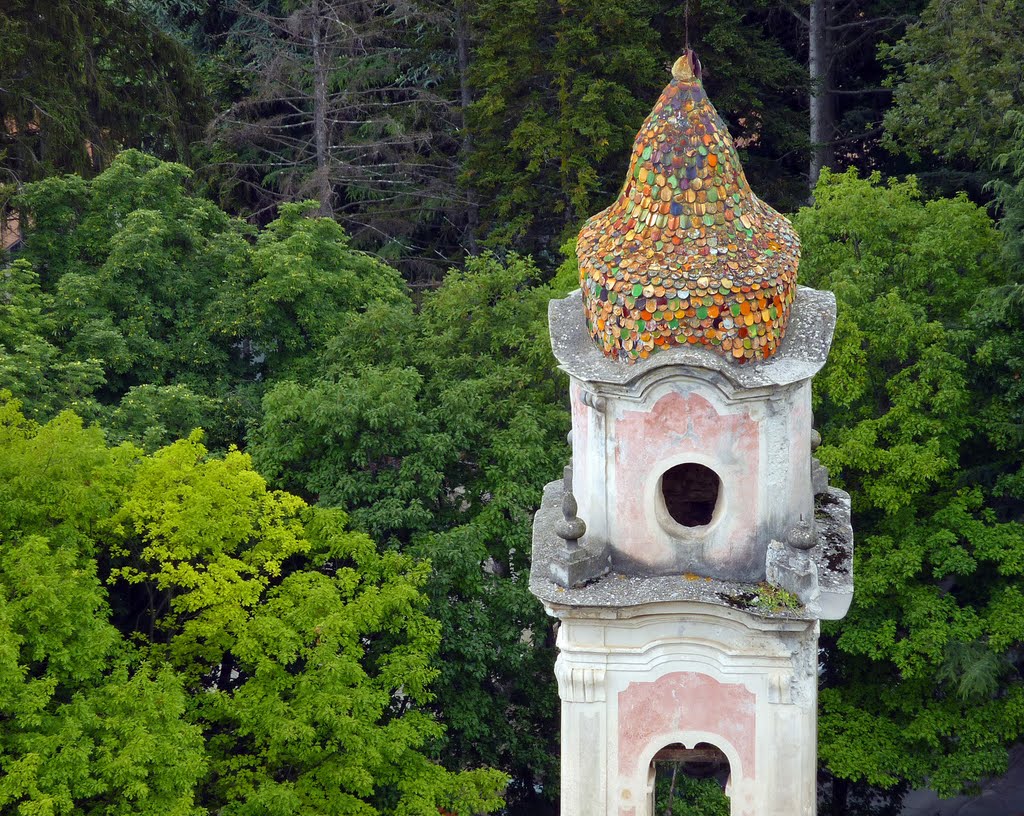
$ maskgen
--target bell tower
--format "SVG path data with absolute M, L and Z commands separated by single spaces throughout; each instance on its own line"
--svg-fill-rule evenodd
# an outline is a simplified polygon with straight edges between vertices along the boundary
M 815 813 L 818 621 L 845 616 L 852 598 L 852 534 L 848 494 L 827 485 L 827 471 L 812 458 L 811 379 L 826 361 L 835 321 L 835 297 L 796 284 L 800 242 L 788 221 L 751 192 L 728 131 L 704 93 L 698 64 L 689 52 L 673 66 L 673 76 L 636 138 L 629 172 L 618 200 L 586 223 L 578 240 L 581 290 L 548 307 L 554 355 L 570 379 L 572 460 L 561 481 L 549 484 L 535 519 L 531 589 L 559 623 L 556 673 L 562 705 L 562 816 L 653 816 L 655 761 L 715 756 L 728 766 L 726 789 L 733 816 L 808 816 Z

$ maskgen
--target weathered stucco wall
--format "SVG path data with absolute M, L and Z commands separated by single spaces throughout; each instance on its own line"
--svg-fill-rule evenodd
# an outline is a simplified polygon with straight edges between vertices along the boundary
M 558 641 L 560 652 L 556 669 L 562 701 L 562 816 L 650 816 L 649 764 L 661 748 L 678 743 L 690 747 L 707 742 L 723 750 L 730 762 L 729 790 L 733 816 L 810 816 L 814 813 L 816 736 L 816 653 L 818 626 L 816 621 L 759 619 L 729 607 L 682 603 L 635 607 L 610 615 L 548 605 L 549 611 L 562 620 Z

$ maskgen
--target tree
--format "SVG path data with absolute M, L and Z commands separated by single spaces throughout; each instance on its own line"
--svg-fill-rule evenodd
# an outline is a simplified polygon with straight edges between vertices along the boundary
M 187 158 L 191 142 L 198 137 L 209 113 L 205 105 L 203 89 L 190 52 L 175 39 L 155 28 L 132 4 L 110 0 L 10 0 L 0 12 L 0 32 L 5 46 L 0 58 L 0 153 L 6 173 L 23 184 L 56 172 L 96 173 L 106 167 L 121 147 L 139 147 L 172 159 Z
M 78 176 L 53 177 L 26 186 L 17 206 L 33 221 L 19 263 L 29 263 L 39 282 L 43 322 L 36 324 L 35 346 L 50 348 L 82 382 L 82 367 L 90 374 L 71 402 L 61 402 L 60 380 L 36 380 L 39 395 L 10 383 L 20 398 L 31 398 L 30 407 L 36 416 L 49 419 L 60 408 L 71 407 L 94 419 L 107 415 L 130 393 L 134 409 L 118 414 L 117 431 L 140 438 L 150 426 L 133 427 L 128 420 L 144 417 L 165 430 L 150 435 L 151 445 L 164 444 L 171 432 L 188 433 L 185 419 L 198 419 L 221 441 L 237 437 L 238 401 L 231 398 L 245 379 L 247 364 L 234 348 L 240 338 L 231 332 L 232 316 L 244 310 L 232 287 L 249 257 L 245 228 L 210 203 L 187 194 L 188 169 L 128 150 L 95 179 L 87 181 Z M 8 366 L 22 371 L 21 382 L 32 360 L 31 345 L 8 358 Z
M 989 184 L 1000 213 L 999 228 L 1003 236 L 1003 261 L 1008 271 L 1006 284 L 992 290 L 979 304 L 977 321 L 980 340 L 976 356 L 975 381 L 979 390 L 990 398 L 983 407 L 982 422 L 987 431 L 991 449 L 975 463 L 976 473 L 989 486 L 1000 517 L 1019 520 L 1024 519 L 1024 470 L 1021 465 L 1024 434 L 1024 391 L 1020 382 L 1024 373 L 1024 358 L 1019 351 L 1024 314 L 1024 117 L 1015 111 L 1006 115 L 1014 127 L 1013 142 L 1007 152 L 997 157 L 992 169 L 1000 175 Z
M 35 271 L 29 262 L 20 258 L 0 272 L 0 389 L 13 391 L 32 402 L 40 414 L 52 416 L 67 406 L 78 406 L 80 410 L 87 410 L 91 396 L 104 382 L 102 362 L 94 358 L 81 359 L 61 349 L 51 341 L 56 328 L 52 297 L 42 292 Z
M 460 147 L 454 56 L 447 44 L 456 25 L 450 14 L 435 4 L 414 2 L 387 7 L 365 0 L 303 0 L 299 2 L 234 3 L 237 19 L 228 36 L 249 87 L 216 118 L 209 135 L 212 168 L 218 189 L 252 210 L 254 218 L 264 223 L 282 202 L 316 199 L 322 216 L 339 218 L 359 246 L 371 247 L 422 276 L 437 264 L 426 250 L 458 253 L 466 220 L 464 198 L 455 186 L 456 161 Z
M 1006 125 L 1013 128 L 1013 137 L 1003 153 L 996 155 L 992 168 L 999 175 L 989 183 L 995 198 L 1001 216 L 999 226 L 1005 237 L 1006 259 L 1016 273 L 1018 283 L 1024 273 L 1024 116 L 1018 111 L 1010 111 L 1005 115 Z
M 86 429 L 70 413 L 41 428 L 21 417 L 14 403 L 0 398 L 0 631 L 0 769 L 0 809 L 6 812 L 64 814 L 88 813 L 197 815 L 204 812 L 197 802 L 194 787 L 207 769 L 200 730 L 185 717 L 186 695 L 180 678 L 171 669 L 148 662 L 144 651 L 122 637 L 110 621 L 110 604 L 97 557 L 97 537 L 126 481 L 134 450 L 107 448 L 98 428 Z
M 992 158 L 1010 148 L 1014 124 L 1005 114 L 1024 106 L 1024 92 L 1019 69 L 1024 49 L 1017 34 L 1024 23 L 1024 10 L 1013 0 L 999 0 L 982 4 L 931 0 L 917 23 L 910 27 L 900 41 L 883 51 L 892 70 L 893 104 L 885 116 L 886 146 L 917 159 L 932 156 L 961 170 L 988 170 Z
M 0 442 L 0 506 L 4 543 L 0 565 L 0 622 L 11 631 L 0 665 L 8 680 L 0 711 L 9 720 L 0 739 L 5 772 L 0 794 L 30 812 L 192 813 L 403 813 L 434 816 L 440 808 L 477 813 L 498 808 L 505 777 L 495 771 L 448 772 L 425 756 L 423 745 L 441 732 L 427 711 L 439 626 L 425 614 L 421 588 L 430 566 L 394 552 L 380 552 L 367 536 L 346 531 L 342 513 L 311 508 L 295 496 L 271 490 L 239 451 L 211 458 L 196 434 L 145 456 L 130 444 L 108 449 L 98 428 L 87 429 L 69 412 L 40 427 L 20 417 L 15 404 L 4 400 Z
M 441 288 L 425 296 L 419 313 L 410 302 L 375 305 L 344 327 L 325 355 L 317 377 L 275 385 L 264 398 L 264 417 L 249 445 L 258 467 L 276 484 L 349 512 L 354 526 L 432 561 L 433 572 L 425 588 L 443 631 L 436 711 L 449 730 L 437 749 L 455 767 L 494 766 L 513 774 L 510 802 L 554 794 L 557 699 L 553 684 L 553 651 L 548 620 L 527 589 L 531 522 L 543 486 L 565 461 L 568 413 L 545 333 L 546 305 L 554 290 L 538 284 L 539 271 L 528 261 L 512 256 L 504 262 L 489 254 L 469 261 L 466 272 L 450 272 Z
M 684 769 L 674 768 L 659 768 L 655 783 L 655 813 L 662 813 L 666 816 L 728 816 L 730 809 L 729 799 L 715 778 L 699 778 L 689 776 Z
M 791 15 L 774 4 L 753 0 L 707 3 L 692 0 L 685 4 L 674 3 L 662 5 L 655 26 L 670 64 L 687 41 L 696 51 L 702 64 L 704 87 L 737 142 L 746 175 L 759 196 L 784 212 L 794 210 L 806 200 L 802 163 L 807 151 L 807 114 L 803 100 L 808 88 L 808 74 L 793 39 Z
M 474 11 L 481 33 L 471 71 L 477 97 L 469 112 L 475 148 L 468 160 L 464 175 L 481 200 L 494 202 L 485 212 L 484 231 L 508 242 L 538 232 L 548 242 L 562 239 L 596 208 L 595 194 L 603 184 L 608 161 L 627 156 L 635 132 L 650 106 L 644 92 L 658 83 L 660 50 L 652 47 L 657 39 L 650 24 L 652 12 L 633 0 L 610 3 L 574 2 L 553 3 L 494 3 L 483 0 Z
M 979 466 L 995 453 L 992 419 L 993 385 L 981 372 L 987 340 L 980 315 L 994 288 L 1005 283 L 1000 237 L 986 213 L 963 197 L 922 201 L 915 181 L 882 185 L 877 175 L 865 181 L 850 172 L 839 176 L 823 173 L 812 208 L 802 210 L 795 220 L 803 241 L 801 274 L 805 282 L 835 291 L 840 313 L 829 364 L 816 381 L 815 410 L 824 442 L 818 453 L 853 497 L 857 592 L 848 618 L 825 628 L 826 668 L 821 698 L 819 754 L 834 776 L 887 788 L 904 781 L 950 795 L 1006 769 L 1006 746 L 1024 734 L 1024 691 L 1017 654 L 1023 635 L 1015 610 L 1022 596 L 1024 526 L 1001 511 L 992 476 L 979 478 Z
M 104 172 L 90 181 L 77 176 L 52 177 L 27 186 L 18 204 L 33 220 L 20 259 L 3 274 L 0 306 L 11 321 L 0 336 L 0 381 L 29 403 L 33 415 L 45 419 L 70 406 L 91 419 L 100 419 L 119 438 L 143 439 L 150 450 L 203 426 L 219 448 L 242 441 L 247 425 L 255 419 L 263 389 L 277 375 L 301 376 L 305 358 L 314 359 L 354 314 L 376 299 L 387 303 L 403 293 L 395 271 L 349 246 L 348 238 L 333 220 L 303 218 L 311 205 L 293 204 L 282 208 L 280 217 L 260 233 L 190 191 L 191 172 L 181 165 L 162 162 L 135 151 L 126 151 Z

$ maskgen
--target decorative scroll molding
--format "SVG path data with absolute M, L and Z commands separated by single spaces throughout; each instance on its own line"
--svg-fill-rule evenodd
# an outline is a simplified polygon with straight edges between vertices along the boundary
M 555 665 L 555 671 L 560 697 L 564 702 L 604 702 L 606 698 L 606 671 L 603 667 L 585 666 L 573 666 L 558 658 Z
M 779 673 L 768 676 L 767 699 L 770 704 L 781 704 L 785 705 L 792 704 L 792 692 L 791 677 L 785 674 Z
M 603 397 L 581 388 L 580 398 L 582 403 L 592 409 L 600 413 L 605 413 L 607 406 L 607 400 Z

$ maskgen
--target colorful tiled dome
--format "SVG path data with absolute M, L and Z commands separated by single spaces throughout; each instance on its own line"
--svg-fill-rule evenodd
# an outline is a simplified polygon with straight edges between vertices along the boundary
M 589 331 L 607 355 L 632 362 L 659 349 L 685 344 L 702 344 L 739 360 L 764 359 L 778 351 L 796 291 L 799 239 L 788 220 L 752 194 L 729 132 L 705 94 L 690 52 L 675 62 L 671 79 L 636 137 L 629 176 L 616 202 L 590 219 L 580 232 L 577 248 L 584 305 Z

